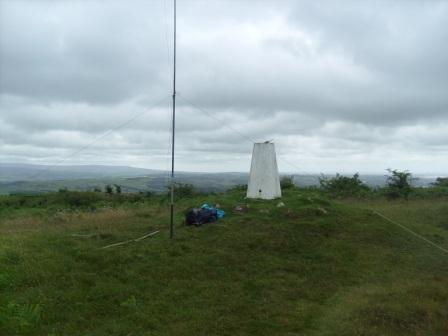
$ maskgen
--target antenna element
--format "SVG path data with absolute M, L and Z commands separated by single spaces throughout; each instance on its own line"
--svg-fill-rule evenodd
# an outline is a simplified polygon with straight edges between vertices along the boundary
M 173 69 L 173 82 L 172 105 L 172 137 L 171 160 L 171 180 L 170 191 L 171 195 L 170 208 L 170 238 L 172 239 L 174 235 L 174 177 L 175 159 L 174 161 L 175 139 L 175 125 L 176 103 L 176 0 L 174 0 L 174 32 L 173 36 L 174 44 Z

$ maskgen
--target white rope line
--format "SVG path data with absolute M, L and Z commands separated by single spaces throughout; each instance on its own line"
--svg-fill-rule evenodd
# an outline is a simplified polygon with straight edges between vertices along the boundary
M 377 211 L 373 210 L 373 213 L 386 220 L 391 223 L 396 225 L 410 233 L 416 237 L 421 239 L 422 240 L 423 240 L 434 247 L 448 254 L 448 250 L 433 242 L 429 240 L 423 236 L 415 232 L 403 225 L 389 218 L 382 214 Z
M 158 233 L 159 233 L 159 231 L 155 231 L 155 232 L 150 233 L 138 238 L 124 241 L 117 243 L 116 243 L 101 247 L 98 249 L 106 249 L 112 247 L 124 245 L 133 242 L 137 242 L 152 236 Z

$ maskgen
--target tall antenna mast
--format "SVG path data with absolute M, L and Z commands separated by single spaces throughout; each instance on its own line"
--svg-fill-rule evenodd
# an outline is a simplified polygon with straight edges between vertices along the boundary
M 173 69 L 173 82 L 172 105 L 172 137 L 171 160 L 171 184 L 170 189 L 171 193 L 170 210 L 170 237 L 172 240 L 174 233 L 174 166 L 175 160 L 174 162 L 175 139 L 175 123 L 176 101 L 176 0 L 174 0 L 174 32 L 173 36 L 174 44 Z

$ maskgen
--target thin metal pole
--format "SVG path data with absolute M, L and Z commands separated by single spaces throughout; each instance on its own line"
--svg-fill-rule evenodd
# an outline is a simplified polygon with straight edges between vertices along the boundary
M 172 105 L 172 145 L 171 152 L 172 156 L 171 161 L 171 191 L 170 214 L 170 238 L 172 239 L 174 235 L 174 171 L 175 165 L 174 167 L 175 160 L 174 162 L 175 139 L 175 123 L 176 101 L 176 0 L 174 0 L 174 46 L 173 69 L 173 82 Z

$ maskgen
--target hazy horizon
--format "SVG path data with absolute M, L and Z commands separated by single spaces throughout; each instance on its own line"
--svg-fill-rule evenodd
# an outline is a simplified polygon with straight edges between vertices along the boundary
M 21 162 L 0 162 L 0 177 L 1 175 L 1 165 L 23 165 L 50 168 L 48 171 L 66 168 L 93 167 L 118 168 L 142 169 L 150 171 L 169 172 L 169 168 L 165 170 L 161 169 L 154 169 L 149 167 L 145 167 L 128 165 L 121 165 L 81 164 L 77 165 L 69 164 L 61 164 L 56 166 L 49 164 L 38 164 Z M 357 173 L 361 175 L 384 176 L 388 174 L 387 168 L 383 170 L 385 171 L 377 172 L 343 171 L 327 171 L 315 172 L 285 171 L 279 170 L 279 174 L 284 175 L 290 174 L 306 176 L 311 175 L 318 175 L 322 174 L 333 175 L 337 174 L 350 175 Z M 244 171 L 230 171 L 226 170 L 218 171 L 193 171 L 189 170 L 175 171 L 178 173 L 198 173 L 211 174 L 215 173 L 220 174 L 224 173 L 233 174 L 248 174 L 251 167 Z M 448 174 L 436 174 L 429 172 L 416 174 L 411 171 L 412 175 L 428 178 L 434 178 L 448 176 Z

